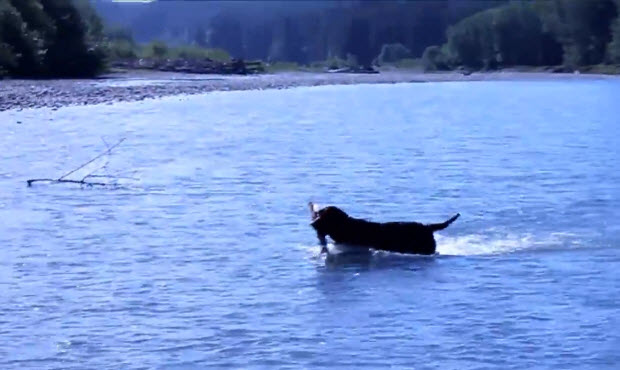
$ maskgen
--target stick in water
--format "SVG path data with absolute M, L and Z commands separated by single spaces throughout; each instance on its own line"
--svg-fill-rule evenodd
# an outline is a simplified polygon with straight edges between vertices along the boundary
M 121 144 L 126 139 L 123 138 L 111 146 L 104 140 L 107 150 L 93 158 L 76 168 L 56 179 L 47 178 L 31 179 L 27 180 L 27 186 L 31 187 L 34 182 L 66 183 L 71 183 L 90 186 L 117 186 L 114 184 L 99 182 L 85 181 L 89 178 L 115 178 L 114 176 L 106 175 L 95 175 L 96 172 L 106 168 L 109 163 L 109 160 L 102 166 L 90 172 L 80 180 L 65 179 L 70 175 L 92 163 L 98 159 L 106 155 L 110 155 L 112 150 Z
M 111 146 L 105 151 L 97 156 L 88 161 L 77 168 L 65 174 L 58 179 L 58 180 L 62 180 L 66 178 L 68 176 L 83 168 L 89 164 L 102 157 L 105 155 L 110 154 L 111 151 L 125 140 L 125 138 L 121 138 L 118 142 Z

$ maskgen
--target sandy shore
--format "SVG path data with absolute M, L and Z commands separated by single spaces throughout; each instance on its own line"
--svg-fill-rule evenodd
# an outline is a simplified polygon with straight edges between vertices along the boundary
M 415 71 L 400 71 L 385 71 L 379 74 L 351 74 L 292 72 L 247 76 L 194 75 L 159 72 L 131 72 L 110 74 L 99 79 L 89 80 L 8 80 L 0 81 L 0 110 L 52 107 L 56 108 L 71 105 L 83 105 L 111 103 L 121 101 L 136 101 L 173 95 L 198 94 L 213 91 L 279 89 L 303 86 L 335 85 L 377 83 L 415 83 L 456 81 L 574 79 L 595 78 L 618 79 L 618 76 L 535 73 L 511 72 L 507 71 L 491 73 L 476 73 L 466 76 L 460 73 L 451 72 L 445 73 L 423 73 Z

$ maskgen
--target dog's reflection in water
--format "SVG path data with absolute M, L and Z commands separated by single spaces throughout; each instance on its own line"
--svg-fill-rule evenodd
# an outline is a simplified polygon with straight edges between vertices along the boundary
M 347 245 L 335 245 L 331 243 L 322 247 L 321 254 L 324 258 L 325 266 L 331 268 L 345 268 L 349 267 L 353 268 L 372 269 L 386 269 L 397 268 L 416 269 L 424 265 L 433 264 L 436 254 L 432 255 L 411 255 L 373 250 L 365 247 L 359 247 Z
M 326 264 L 363 264 L 370 263 L 375 253 L 371 249 L 364 247 L 345 245 L 340 245 L 329 244 L 322 246 L 321 253 L 325 255 L 325 260 Z

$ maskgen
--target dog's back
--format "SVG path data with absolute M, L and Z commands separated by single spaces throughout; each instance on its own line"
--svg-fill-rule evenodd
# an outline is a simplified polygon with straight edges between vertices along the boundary
M 388 222 L 382 224 L 381 237 L 381 241 L 376 248 L 380 249 L 403 253 L 427 254 L 431 254 L 435 253 L 436 245 L 432 230 L 423 224 L 415 222 Z

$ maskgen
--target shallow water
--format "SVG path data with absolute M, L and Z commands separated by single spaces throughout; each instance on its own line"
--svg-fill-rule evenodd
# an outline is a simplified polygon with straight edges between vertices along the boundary
M 614 369 L 620 365 L 620 247 L 619 81 L 618 80 L 485 82 L 342 86 L 220 93 L 100 106 L 0 112 L 0 219 L 0 367 L 4 369 L 162 368 L 349 368 L 484 369 Z M 324 260 L 310 228 L 307 201 L 339 205 L 352 215 L 380 221 L 398 220 L 441 221 L 460 211 L 461 218 L 438 236 L 439 257 L 418 257 L 379 253 L 367 258 Z M 100 172 L 125 174 L 117 189 L 41 184 L 26 188 L 26 178 L 59 176 L 103 150 L 102 136 L 109 144 L 122 137 L 128 138 Z M 76 179 L 104 165 L 105 158 L 71 176 Z

